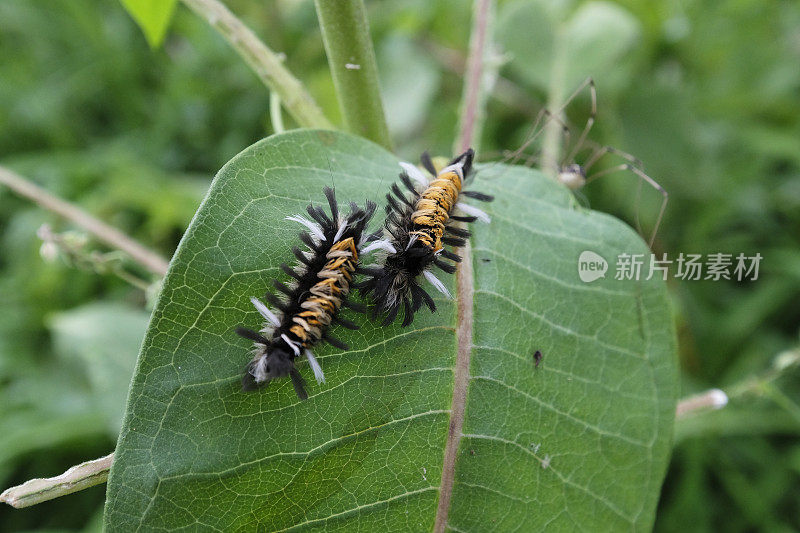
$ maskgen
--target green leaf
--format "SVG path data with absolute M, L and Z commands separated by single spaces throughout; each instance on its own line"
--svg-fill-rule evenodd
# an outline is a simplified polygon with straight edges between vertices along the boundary
M 552 3 L 544 1 L 516 0 L 505 5 L 499 14 L 496 34 L 499 43 L 510 56 L 509 67 L 527 83 L 544 90 L 548 89 L 549 77 L 552 71 L 552 59 L 554 52 L 558 15 L 552 12 Z
M 415 44 L 409 36 L 393 36 L 383 43 L 379 49 L 378 61 L 381 66 L 381 87 L 387 122 L 393 138 L 408 138 L 418 133 L 430 119 L 430 109 L 440 89 L 441 68 L 429 57 L 421 46 Z
M 161 45 L 163 41 L 172 18 L 177 0 L 120 0 L 122 4 L 142 30 L 149 44 L 153 48 L 157 48 Z
M 50 326 L 56 351 L 79 360 L 84 364 L 92 390 L 92 395 L 97 407 L 105 413 L 112 438 L 117 435 L 121 427 L 127 394 L 139 348 L 151 313 L 124 304 L 111 302 L 97 302 L 54 315 L 50 321 Z
M 316 351 L 328 382 L 317 386 L 304 363 L 300 369 L 309 381 L 310 399 L 301 403 L 286 380 L 256 393 L 240 393 L 240 377 L 249 357 L 250 344 L 233 333 L 235 325 L 258 326 L 261 321 L 247 299 L 265 291 L 296 244 L 298 227 L 284 217 L 302 211 L 310 200 L 323 203 L 322 186 L 335 184 L 339 200 L 381 199 L 399 172 L 396 158 L 375 145 L 342 133 L 296 131 L 267 138 L 240 153 L 220 171 L 174 258 L 140 355 L 108 490 L 106 524 L 109 530 L 207 528 L 226 530 L 342 529 L 353 530 L 430 530 L 434 525 L 443 477 L 454 479 L 448 526 L 461 531 L 524 529 L 649 529 L 670 450 L 677 383 L 674 333 L 663 281 L 615 281 L 612 274 L 586 285 L 577 278 L 577 256 L 590 248 L 611 260 L 619 253 L 646 253 L 645 245 L 632 230 L 607 215 L 575 209 L 569 191 L 533 170 L 499 165 L 480 168 L 475 188 L 496 195 L 490 225 L 473 225 L 474 317 L 471 359 L 461 438 L 452 471 L 443 467 L 454 399 L 454 369 L 458 352 L 456 303 L 438 298 L 439 313 L 420 313 L 411 328 L 383 327 L 360 317 L 360 331 L 335 330 L 352 348 L 345 353 L 327 346 Z M 537 369 L 532 356 L 537 348 L 545 354 Z
M 582 3 L 573 13 L 568 13 L 563 4 L 540 0 L 517 0 L 506 5 L 500 14 L 497 33 L 500 44 L 512 55 L 508 67 L 530 84 L 544 91 L 548 91 L 553 69 L 553 61 L 562 56 L 565 64 L 564 84 L 566 96 L 585 79 L 591 76 L 606 90 L 618 88 L 628 83 L 631 77 L 633 53 L 640 45 L 642 36 L 641 23 L 625 9 L 609 2 L 597 1 Z M 559 45 L 567 48 L 562 55 L 557 52 Z

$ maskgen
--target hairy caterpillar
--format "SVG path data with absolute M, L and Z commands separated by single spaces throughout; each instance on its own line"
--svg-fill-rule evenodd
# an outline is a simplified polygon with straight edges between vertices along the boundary
M 445 245 L 458 247 L 464 245 L 471 232 L 454 225 L 453 221 L 472 222 L 479 219 L 487 223 L 491 220 L 486 213 L 461 201 L 462 196 L 482 201 L 491 201 L 493 197 L 480 193 L 462 190 L 465 179 L 471 171 L 474 153 L 471 148 L 451 161 L 449 165 L 437 172 L 428 154 L 422 154 L 422 164 L 434 177 L 431 181 L 416 167 L 408 163 L 400 163 L 403 170 L 399 177 L 409 193 L 405 193 L 394 183 L 387 197 L 385 228 L 389 235 L 389 243 L 395 251 L 388 254 L 381 267 L 364 267 L 368 279 L 360 284 L 361 291 L 375 302 L 375 315 L 384 315 L 383 324 L 394 322 L 402 306 L 404 313 L 402 327 L 412 323 L 414 314 L 424 304 L 433 312 L 436 308 L 433 299 L 420 284 L 420 275 L 428 280 L 437 290 L 450 297 L 446 287 L 430 270 L 433 265 L 448 273 L 455 272 L 455 265 L 444 260 L 458 262 L 462 259 L 453 251 L 445 249 Z
M 327 187 L 323 190 L 329 202 L 331 217 L 311 203 L 306 209 L 312 220 L 300 215 L 286 217 L 305 226 L 309 230 L 300 234 L 300 239 L 308 247 L 305 252 L 296 247 L 292 250 L 299 263 L 294 269 L 282 263 L 281 269 L 294 280 L 289 286 L 276 280 L 273 286 L 285 296 L 281 298 L 268 292 L 265 299 L 278 311 L 273 311 L 257 298 L 251 298 L 251 302 L 267 322 L 260 331 L 239 327 L 235 332 L 254 342 L 254 357 L 248 365 L 242 381 L 243 390 L 253 390 L 278 378 L 289 376 L 300 399 L 306 399 L 305 382 L 296 367 L 295 360 L 302 355 L 306 357 L 319 384 L 325 381 L 324 374 L 311 349 L 320 342 L 327 342 L 341 349 L 347 349 L 346 345 L 327 333 L 331 324 L 338 324 L 350 329 L 358 329 L 354 323 L 339 316 L 342 306 L 364 313 L 364 306 L 348 300 L 354 274 L 359 270 L 359 260 L 362 255 L 376 249 L 383 249 L 391 253 L 395 250 L 386 240 L 379 240 L 380 232 L 368 234 L 366 228 L 376 208 L 376 203 L 367 201 L 363 209 L 351 202 L 349 214 L 340 217 L 334 191 Z

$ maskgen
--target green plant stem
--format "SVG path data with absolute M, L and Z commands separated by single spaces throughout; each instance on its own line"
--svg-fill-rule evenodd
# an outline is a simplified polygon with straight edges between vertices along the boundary
M 280 96 L 275 91 L 271 91 L 269 100 L 270 106 L 270 118 L 274 132 L 277 133 L 281 133 L 285 131 L 282 114 Z
M 556 31 L 554 41 L 554 55 L 550 75 L 550 83 L 548 91 L 548 97 L 547 108 L 557 113 L 557 119 L 563 119 L 564 114 L 562 107 L 566 74 L 567 46 L 565 35 L 566 31 L 562 25 Z M 544 137 L 542 143 L 542 152 L 541 167 L 544 173 L 553 179 L 557 178 L 562 147 L 562 130 L 558 120 L 546 120 L 544 124 Z
M 375 55 L 372 45 L 363 0 L 315 0 L 317 13 L 330 68 L 343 118 L 348 131 L 377 143 L 391 150 L 392 148 L 381 99 Z
M 781 353 L 774 358 L 772 366 L 763 372 L 728 387 L 726 393 L 716 388 L 678 401 L 676 412 L 676 423 L 681 424 L 687 419 L 725 406 L 729 400 L 739 400 L 748 395 L 754 395 L 770 399 L 796 421 L 800 421 L 800 406 L 776 386 L 775 381 L 800 366 L 800 348 L 794 348 Z
M 769 398 L 790 415 L 800 424 L 800 406 L 793 400 L 772 383 L 768 383 L 763 386 L 763 392 L 765 396 Z
M 772 367 L 760 375 L 747 379 L 740 383 L 731 387 L 728 394 L 732 398 L 739 398 L 751 394 L 768 398 L 794 418 L 800 422 L 800 406 L 791 398 L 786 395 L 775 385 L 775 381 L 800 366 L 800 348 L 793 348 L 775 356 Z
M 728 396 L 731 398 L 738 398 L 749 394 L 764 395 L 765 388 L 784 375 L 800 366 L 800 346 L 778 354 L 774 359 L 771 367 L 760 374 L 744 380 L 728 388 Z
M 246 26 L 220 2 L 216 0 L 183 0 L 184 4 L 218 31 L 239 54 L 268 88 L 278 94 L 285 108 L 301 126 L 316 128 L 333 129 L 333 125 L 323 114 L 320 108 L 300 81 L 292 75 L 284 65 L 281 57 L 269 48 Z
M 64 234 L 57 234 L 53 232 L 48 224 L 43 224 L 37 231 L 37 236 L 44 241 L 39 253 L 46 260 L 53 260 L 61 254 L 67 264 L 74 267 L 90 270 L 100 275 L 112 274 L 133 286 L 145 292 L 149 290 L 152 283 L 129 272 L 123 267 L 121 259 L 128 257 L 124 253 L 117 250 L 105 253 L 101 253 L 97 251 L 90 252 L 85 249 L 86 239 L 70 239 Z
M 152 273 L 163 277 L 166 273 L 169 262 L 158 254 L 145 247 L 120 231 L 91 216 L 76 206 L 51 194 L 12 171 L 0 166 L 0 184 L 4 184 L 18 194 L 35 202 L 43 208 L 57 214 L 81 227 L 102 242 L 127 254 L 134 260 L 146 268 Z
M 132 286 L 147 293 L 152 284 L 128 272 L 121 267 L 117 268 L 112 268 L 111 273 Z
M 9 488 L 0 495 L 0 501 L 8 504 L 16 508 L 24 508 L 75 492 L 106 482 L 115 453 L 106 456 L 74 466 L 59 476 L 51 478 L 38 478 L 27 481 L 21 485 Z

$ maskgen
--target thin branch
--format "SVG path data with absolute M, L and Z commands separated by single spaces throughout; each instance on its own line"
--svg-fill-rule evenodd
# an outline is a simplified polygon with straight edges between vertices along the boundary
M 777 355 L 773 360 L 771 367 L 759 375 L 748 378 L 735 385 L 729 387 L 729 395 L 732 399 L 744 396 L 748 394 L 764 395 L 765 387 L 771 384 L 788 372 L 797 368 L 800 364 L 800 347 L 787 350 Z
M 796 422 L 800 423 L 800 407 L 793 398 L 791 398 L 782 391 L 773 383 L 768 383 L 763 386 L 763 394 L 795 419 Z
M 280 96 L 274 91 L 270 91 L 269 105 L 270 107 L 270 118 L 274 132 L 277 133 L 283 133 L 285 130 L 282 114 Z
M 48 478 L 38 478 L 27 481 L 21 485 L 9 488 L 0 495 L 0 501 L 8 504 L 16 508 L 24 508 L 97 485 L 106 482 L 114 457 L 114 452 L 106 456 L 74 466 L 59 476 Z
M 784 351 L 776 356 L 773 360 L 771 367 L 761 374 L 747 379 L 729 388 L 729 396 L 734 399 L 748 395 L 754 395 L 768 398 L 800 422 L 800 407 L 795 400 L 786 395 L 777 387 L 775 382 L 780 378 L 800 366 L 800 347 Z
M 489 84 L 486 80 L 496 77 L 487 71 L 487 58 L 490 45 L 490 25 L 492 17 L 493 7 L 493 0 L 476 0 L 474 6 L 474 15 L 470 41 L 470 48 L 465 71 L 465 82 L 460 115 L 459 132 L 455 147 L 455 153 L 461 153 L 470 147 L 477 144 L 486 101 L 486 96 Z
M 535 96 L 527 93 L 514 82 L 498 74 L 493 90 L 487 92 L 487 97 L 492 98 L 532 119 L 536 118 L 543 105 Z M 427 38 L 421 42 L 426 51 L 446 69 L 459 76 L 464 76 L 466 69 L 466 56 L 458 50 L 447 47 Z
M 770 368 L 758 375 L 750 377 L 737 384 L 727 387 L 727 393 L 719 389 L 711 389 L 700 394 L 679 401 L 676 410 L 676 419 L 681 420 L 697 413 L 721 408 L 728 404 L 729 399 L 737 399 L 750 394 L 765 397 L 770 399 L 796 419 L 800 421 L 800 406 L 775 386 L 775 381 L 800 365 L 800 348 L 794 348 L 778 354 L 774 359 Z
M 328 129 L 333 129 L 333 125 L 324 115 L 316 102 L 304 86 L 283 64 L 282 57 L 269 48 L 246 26 L 218 0 L 182 0 L 188 7 L 220 33 L 245 61 L 268 88 L 278 94 L 285 108 L 301 126 Z
M 85 270 L 90 270 L 101 275 L 112 274 L 133 286 L 145 292 L 150 289 L 152 282 L 141 278 L 124 269 L 123 260 L 127 258 L 126 254 L 118 250 L 104 253 L 85 250 L 88 243 L 88 236 L 82 233 L 78 234 L 72 231 L 61 234 L 54 233 L 48 224 L 43 224 L 37 231 L 37 236 L 43 241 L 40 250 L 40 256 L 46 261 L 55 261 L 60 258 L 68 265 Z
M 681 419 L 694 414 L 700 411 L 719 409 L 728 404 L 728 397 L 725 392 L 719 389 L 711 389 L 700 394 L 689 397 L 679 401 L 676 410 L 676 419 Z
M 567 66 L 567 47 L 566 30 L 562 23 L 555 33 L 553 59 L 551 67 L 547 109 L 558 110 L 557 120 L 549 120 L 544 123 L 544 136 L 542 144 L 542 170 L 553 179 L 557 178 L 562 147 L 561 143 L 563 135 L 561 126 L 559 122 L 563 120 L 564 116 L 562 105 Z
M 166 274 L 168 267 L 168 261 L 155 252 L 145 247 L 120 231 L 97 219 L 70 203 L 51 194 L 7 168 L 0 167 L 0 183 L 5 185 L 18 194 L 33 201 L 43 208 L 57 214 L 81 227 L 102 242 L 125 253 L 152 273 L 162 277 Z
M 347 129 L 353 133 L 371 140 L 391 150 L 392 147 L 381 99 L 376 60 L 372 44 L 363 0 L 315 0 L 316 8 L 329 65 L 336 90 L 338 100 Z

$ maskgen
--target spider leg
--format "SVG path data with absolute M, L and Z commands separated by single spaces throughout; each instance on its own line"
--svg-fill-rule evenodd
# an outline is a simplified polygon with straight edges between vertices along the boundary
M 640 189 L 642 180 L 647 183 L 662 195 L 662 200 L 655 224 L 648 241 L 648 247 L 652 248 L 653 243 L 665 211 L 669 196 L 668 192 L 654 179 L 645 173 L 641 168 L 630 163 L 623 163 L 598 172 L 592 175 L 587 178 L 587 183 L 605 175 L 620 171 L 629 171 L 640 177 L 639 185 Z M 638 214 L 638 199 L 637 202 L 636 223 L 639 227 Z
M 592 166 L 605 155 L 610 154 L 616 155 L 627 161 L 634 166 L 640 169 L 643 169 L 643 165 L 642 161 L 631 154 L 620 150 L 613 147 L 600 145 L 595 148 L 591 156 L 584 162 L 583 167 L 587 173 Z
M 564 162 L 573 160 L 582 147 L 595 121 L 597 112 L 597 98 L 595 85 L 593 80 L 590 76 L 581 84 L 565 102 L 564 106 L 570 103 L 581 92 L 588 86 L 589 88 L 591 100 L 591 111 L 586 123 L 582 131 L 570 152 L 565 157 Z

